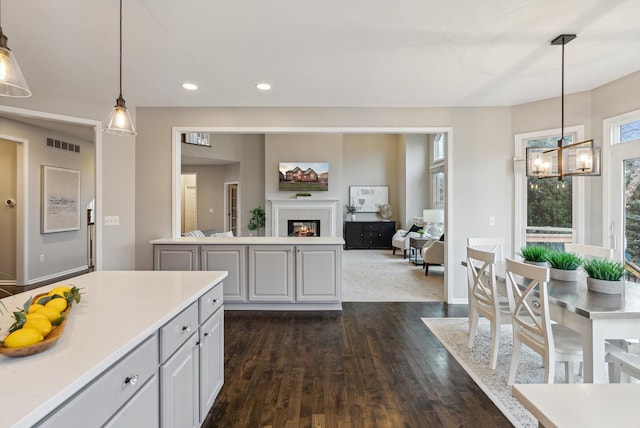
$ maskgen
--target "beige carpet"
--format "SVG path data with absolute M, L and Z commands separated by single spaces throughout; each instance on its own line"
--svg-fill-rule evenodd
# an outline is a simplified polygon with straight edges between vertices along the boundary
M 377 302 L 443 301 L 444 293 L 444 268 L 440 266 L 433 266 L 429 268 L 429 275 L 425 277 L 424 270 L 421 266 L 416 266 L 407 259 L 403 259 L 401 254 L 392 255 L 392 250 L 344 250 L 342 261 L 342 300 L 346 302 L 356 302 L 360 301 Z

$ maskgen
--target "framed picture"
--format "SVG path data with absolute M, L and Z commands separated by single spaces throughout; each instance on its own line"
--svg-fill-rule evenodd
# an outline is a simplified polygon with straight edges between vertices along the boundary
M 329 171 L 329 164 L 325 162 L 308 163 L 300 162 L 281 162 L 279 165 L 279 191 L 328 191 Z
M 49 233 L 80 230 L 80 171 L 76 170 L 51 166 L 43 165 L 41 175 L 41 190 L 42 194 L 41 209 L 41 234 Z
M 380 206 L 384 204 L 388 204 L 388 186 L 350 186 L 350 203 L 356 206 L 358 212 L 380 212 Z

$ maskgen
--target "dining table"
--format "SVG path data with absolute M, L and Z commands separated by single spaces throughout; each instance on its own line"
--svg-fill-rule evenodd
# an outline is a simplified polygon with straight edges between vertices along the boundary
M 552 320 L 582 334 L 583 356 L 583 383 L 608 383 L 608 374 L 606 360 L 605 344 L 607 340 L 618 339 L 640 339 L 640 284 L 629 281 L 625 281 L 624 293 L 616 294 L 606 294 L 588 290 L 586 282 L 587 273 L 581 270 L 576 281 L 562 281 L 551 278 L 548 283 L 548 289 L 550 316 Z M 504 284 L 506 261 L 500 261 L 495 264 L 496 280 Z M 462 264 L 466 267 L 466 260 Z

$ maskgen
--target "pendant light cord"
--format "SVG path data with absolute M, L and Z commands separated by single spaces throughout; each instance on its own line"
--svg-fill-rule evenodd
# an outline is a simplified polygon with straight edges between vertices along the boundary
M 563 40 L 562 47 L 562 57 L 561 80 L 561 140 L 563 146 L 564 144 L 564 88 L 564 74 L 565 64 L 564 53 L 565 47 L 565 43 Z

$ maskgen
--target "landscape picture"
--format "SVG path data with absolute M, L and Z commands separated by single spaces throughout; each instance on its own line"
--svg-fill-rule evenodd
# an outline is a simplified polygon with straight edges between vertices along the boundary
M 329 163 L 324 163 L 283 162 L 279 164 L 279 191 L 293 191 L 297 192 L 314 191 L 328 191 L 328 178 Z

